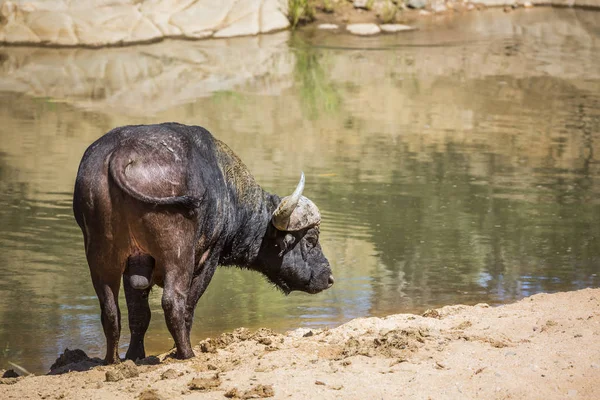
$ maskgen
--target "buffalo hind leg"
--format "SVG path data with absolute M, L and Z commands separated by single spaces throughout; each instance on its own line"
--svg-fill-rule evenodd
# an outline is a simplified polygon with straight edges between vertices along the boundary
M 106 340 L 106 349 L 105 364 L 112 364 L 120 362 L 118 351 L 118 346 L 121 328 L 121 316 L 118 304 L 118 295 L 120 284 L 120 273 L 115 279 L 109 280 L 100 279 L 92 269 L 92 276 L 93 284 L 99 300 L 101 309 L 101 320 Z
M 128 315 L 129 327 L 131 335 L 130 345 L 126 354 L 126 359 L 134 360 L 145 358 L 144 337 L 149 325 L 151 318 L 150 308 L 148 302 L 148 296 L 151 288 L 152 270 L 154 266 L 154 260 L 151 256 L 142 254 L 129 257 L 126 270 L 123 276 L 123 282 L 128 311 Z
M 193 254 L 190 248 L 188 257 L 182 255 L 179 259 L 171 260 L 163 260 L 165 273 L 162 301 L 162 307 L 164 311 L 167 326 L 175 342 L 177 349 L 177 358 L 182 359 L 187 359 L 194 356 L 191 346 L 189 334 L 186 328 L 185 314 L 186 312 L 186 305 L 191 279 L 191 273 L 193 269 Z

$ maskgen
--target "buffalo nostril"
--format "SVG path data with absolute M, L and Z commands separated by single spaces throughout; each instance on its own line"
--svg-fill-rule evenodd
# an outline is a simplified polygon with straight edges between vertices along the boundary
M 333 275 L 330 275 L 328 279 L 328 288 L 332 286 L 333 285 L 335 281 L 333 277 Z

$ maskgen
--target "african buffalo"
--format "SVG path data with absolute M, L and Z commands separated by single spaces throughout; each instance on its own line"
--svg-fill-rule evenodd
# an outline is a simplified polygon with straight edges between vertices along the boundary
M 106 363 L 119 362 L 118 345 L 121 327 L 118 294 L 122 276 L 129 315 L 131 342 L 125 357 L 133 360 L 145 357 L 144 336 L 150 321 L 148 294 L 153 284 L 163 287 L 162 304 L 167 326 L 175 342 L 178 358 L 185 359 L 194 356 L 189 339 L 195 306 L 207 287 L 218 265 L 233 265 L 261 272 L 286 294 L 294 290 L 317 293 L 332 286 L 333 278 L 329 264 L 319 244 L 320 215 L 316 205 L 303 195 L 304 174 L 293 194 L 284 198 L 265 192 L 256 182 L 246 167 L 230 148 L 215 138 L 205 128 L 172 123 L 155 125 L 124 126 L 114 129 L 97 140 L 86 150 L 79 167 L 74 190 L 73 211 L 84 237 L 85 250 L 93 284 L 100 303 L 102 324 L 107 342 Z

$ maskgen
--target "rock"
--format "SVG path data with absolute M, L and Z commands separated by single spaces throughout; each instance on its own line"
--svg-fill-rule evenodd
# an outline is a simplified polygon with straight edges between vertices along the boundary
M 139 394 L 138 399 L 141 400 L 164 400 L 165 398 L 166 397 L 160 395 L 155 389 L 146 389 Z
M 431 12 L 426 10 L 420 10 L 419 13 L 419 15 L 426 16 L 431 14 Z
M 447 6 L 443 3 L 438 3 L 432 7 L 433 12 L 438 13 L 442 13 L 448 10 Z
M 339 26 L 335 24 L 319 24 L 318 27 L 318 29 L 329 30 L 334 30 L 339 28 Z
M 353 3 L 354 8 L 360 9 L 369 10 L 370 8 L 369 0 L 354 0 Z
M 527 1 L 523 3 L 523 6 L 526 8 L 532 8 L 533 6 L 533 4 L 529 1 Z
M 73 371 L 85 371 L 102 364 L 102 360 L 98 358 L 91 358 L 81 349 L 69 350 L 67 347 L 62 354 L 57 358 L 50 368 L 49 375 L 57 375 Z
M 240 393 L 238 389 L 234 387 L 226 392 L 224 395 L 227 398 L 237 398 L 241 397 Z
M 217 374 L 210 378 L 204 378 L 198 377 L 191 380 L 188 384 L 188 388 L 191 390 L 205 391 L 209 391 L 213 390 L 217 388 L 221 385 L 221 381 Z
M 441 317 L 441 315 L 438 310 L 432 309 L 427 309 L 422 315 L 423 317 L 428 318 L 433 318 L 440 319 Z
M 307 328 L 298 328 L 292 331 L 288 332 L 287 331 L 287 335 L 291 337 L 296 337 L 296 338 L 312 336 L 313 335 L 308 333 L 313 331 L 312 330 Z
M 179 377 L 182 376 L 182 373 L 170 368 L 162 373 L 161 375 L 161 379 L 163 380 L 174 379 Z
M 247 391 L 242 395 L 241 399 L 264 398 L 274 397 L 274 391 L 272 385 L 266 385 L 260 384 L 255 387 Z
M 18 378 L 20 375 L 13 369 L 9 369 L 2 374 L 2 378 Z
M 347 30 L 353 34 L 365 36 L 366 35 L 372 35 L 380 33 L 381 29 L 376 24 L 370 23 L 362 23 L 358 24 L 350 24 L 346 26 Z
M 422 9 L 426 7 L 427 5 L 427 0 L 408 0 L 406 3 L 407 7 L 415 9 Z
M 0 25 L 0 41 L 7 43 L 33 43 L 70 46 L 86 45 L 97 46 L 154 41 L 167 37 L 182 36 L 187 38 L 226 37 L 264 33 L 289 28 L 289 21 L 284 13 L 283 0 L 223 0 L 216 2 L 193 0 L 155 0 L 151 1 L 129 0 L 91 0 L 85 1 L 57 0 L 52 1 L 32 0 L 25 2 L 4 0 L 0 11 L 5 22 Z
M 400 24 L 383 24 L 379 26 L 382 31 L 388 33 L 393 33 L 403 31 L 409 31 L 417 29 L 411 26 Z
M 259 338 L 257 341 L 258 343 L 269 346 L 270 345 L 272 344 L 272 339 L 268 337 L 262 337 L 264 338 Z
M 51 371 L 72 363 L 76 363 L 90 359 L 84 351 L 79 349 L 71 350 L 66 348 L 63 353 L 59 355 L 59 356 L 51 366 L 50 369 Z
M 106 372 L 105 376 L 107 382 L 116 382 L 121 380 L 139 376 L 139 372 L 137 367 L 134 362 L 130 360 L 127 360 L 120 364 L 119 364 L 112 369 Z

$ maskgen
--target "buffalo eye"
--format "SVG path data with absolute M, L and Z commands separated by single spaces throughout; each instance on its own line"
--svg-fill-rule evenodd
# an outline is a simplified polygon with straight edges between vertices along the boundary
M 315 236 L 309 235 L 311 236 L 307 236 L 306 239 L 307 242 L 310 247 L 314 247 L 316 246 L 318 242 L 318 238 Z

